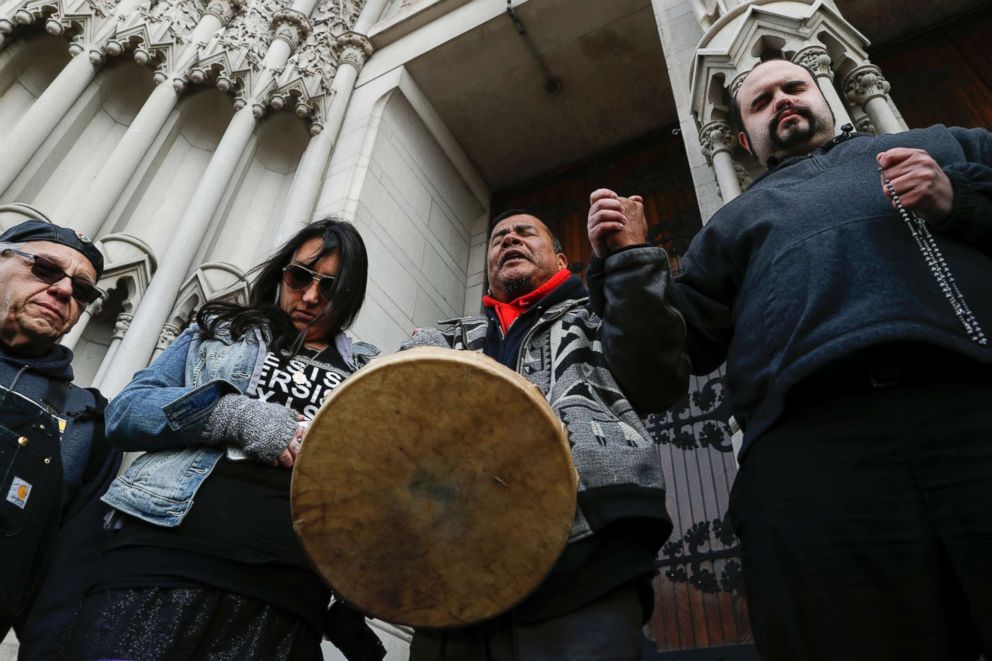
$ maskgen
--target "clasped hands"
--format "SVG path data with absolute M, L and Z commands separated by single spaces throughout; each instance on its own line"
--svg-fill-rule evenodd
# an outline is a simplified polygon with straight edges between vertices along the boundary
M 647 221 L 645 216 L 642 197 L 638 195 L 623 198 L 611 190 L 603 188 L 593 192 L 590 197 L 591 206 L 588 217 L 587 228 L 589 238 L 594 254 L 601 259 L 608 257 L 611 253 L 628 246 L 643 244 L 647 242 Z

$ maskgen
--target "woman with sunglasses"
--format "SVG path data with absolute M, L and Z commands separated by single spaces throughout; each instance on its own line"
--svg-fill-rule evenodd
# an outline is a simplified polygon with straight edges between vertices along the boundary
M 379 351 L 372 346 L 353 342 L 342 332 L 357 317 L 366 292 L 367 258 L 364 242 L 351 224 L 327 218 L 306 226 L 260 267 L 246 305 L 216 302 L 203 306 L 195 321 L 150 367 L 138 373 L 107 409 L 108 438 L 126 450 L 145 452 L 111 487 L 103 500 L 113 507 L 117 531 L 75 623 L 69 648 L 72 658 L 159 659 L 321 659 L 320 644 L 330 594 L 311 566 L 292 530 L 289 496 L 292 468 L 305 424 L 332 390 Z

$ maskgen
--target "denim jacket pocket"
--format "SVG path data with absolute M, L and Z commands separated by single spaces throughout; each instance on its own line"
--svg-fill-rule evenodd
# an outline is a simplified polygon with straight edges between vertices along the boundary
M 199 448 L 169 452 L 150 452 L 139 457 L 124 474 L 114 481 L 102 500 L 112 507 L 150 523 L 166 527 L 175 527 L 180 524 L 192 505 L 196 493 L 223 454 L 221 449 Z
M 236 394 L 241 391 L 230 381 L 222 380 L 216 380 L 205 384 L 185 394 L 162 407 L 170 427 L 177 432 L 188 428 L 193 434 L 200 423 L 204 422 L 215 404 L 226 394 Z

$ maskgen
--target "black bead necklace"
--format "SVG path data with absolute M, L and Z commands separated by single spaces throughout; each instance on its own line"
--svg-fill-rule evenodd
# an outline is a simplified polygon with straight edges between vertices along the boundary
M 985 334 L 962 294 L 950 269 L 925 220 L 916 212 L 905 208 L 891 181 L 885 176 L 881 164 L 876 164 L 884 186 L 915 241 L 940 288 L 964 328 L 966 334 L 971 341 L 983 346 L 989 344 Z

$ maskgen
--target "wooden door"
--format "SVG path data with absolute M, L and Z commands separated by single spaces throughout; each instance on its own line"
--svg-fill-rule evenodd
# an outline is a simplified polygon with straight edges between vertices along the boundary
M 925 33 L 879 49 L 871 54 L 872 61 L 880 67 L 891 86 L 891 95 L 910 128 L 919 128 L 938 123 L 954 126 L 992 128 L 992 50 L 989 45 L 992 40 L 992 8 L 986 8 L 959 18 Z

